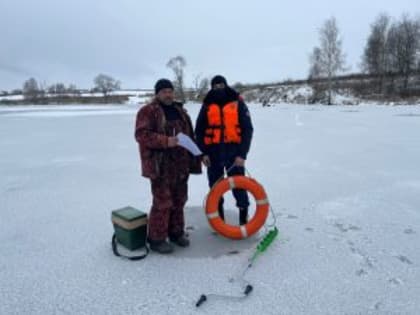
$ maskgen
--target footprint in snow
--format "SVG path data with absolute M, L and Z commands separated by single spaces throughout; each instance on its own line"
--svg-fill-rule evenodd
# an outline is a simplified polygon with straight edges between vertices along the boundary
M 360 269 L 356 271 L 356 275 L 360 277 L 364 275 L 367 275 L 368 274 L 367 271 L 364 270 L 364 269 Z
M 337 228 L 343 233 L 345 233 L 349 231 L 360 231 L 361 229 L 360 227 L 353 225 L 348 225 L 346 226 L 345 224 L 336 222 L 334 225 Z
M 399 285 L 403 284 L 403 281 L 401 279 L 397 278 L 391 278 L 387 280 L 389 281 L 388 282 L 392 284 Z
M 376 310 L 380 310 L 380 309 L 383 305 L 383 303 L 382 302 L 378 302 L 374 305 L 374 309 Z
M 375 259 L 362 251 L 362 250 L 359 249 L 354 247 L 355 246 L 350 246 L 349 248 L 352 253 L 359 256 L 362 260 L 361 266 L 362 265 L 371 269 L 373 269 L 375 266 Z
M 401 262 L 406 264 L 410 264 L 410 265 L 414 263 L 411 260 L 405 256 L 401 255 L 395 257 L 401 261 Z

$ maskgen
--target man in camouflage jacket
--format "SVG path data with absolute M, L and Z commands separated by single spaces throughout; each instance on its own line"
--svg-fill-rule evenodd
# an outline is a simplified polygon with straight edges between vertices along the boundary
M 136 121 L 135 137 L 139 145 L 143 176 L 150 179 L 153 202 L 149 218 L 148 241 L 151 249 L 160 253 L 170 253 L 174 250 L 172 243 L 182 247 L 189 247 L 189 242 L 184 233 L 184 207 L 188 198 L 188 182 L 189 174 L 201 174 L 201 162 L 199 158 L 193 156 L 183 147 L 178 146 L 177 134 L 182 132 L 194 139 L 193 127 L 189 116 L 180 103 L 174 101 L 174 91 L 172 83 L 166 79 L 160 79 L 155 86 L 155 97 L 150 104 L 146 105 L 139 110 Z

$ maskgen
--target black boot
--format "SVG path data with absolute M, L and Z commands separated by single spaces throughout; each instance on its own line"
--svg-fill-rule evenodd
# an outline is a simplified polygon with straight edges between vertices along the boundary
M 244 225 L 248 223 L 248 208 L 239 208 L 239 223 L 240 225 Z
M 225 220 L 224 217 L 224 213 L 223 200 L 222 198 L 219 202 L 218 207 L 218 212 L 219 216 L 223 221 Z
M 178 237 L 170 237 L 170 241 L 175 244 L 179 246 L 184 248 L 189 246 L 190 245 L 190 241 L 189 240 L 185 235 L 182 235 Z
M 165 240 L 166 241 L 157 241 L 149 240 L 149 246 L 151 250 L 157 252 L 161 254 L 169 254 L 173 252 L 174 250 L 174 249 L 173 245 L 169 243 Z

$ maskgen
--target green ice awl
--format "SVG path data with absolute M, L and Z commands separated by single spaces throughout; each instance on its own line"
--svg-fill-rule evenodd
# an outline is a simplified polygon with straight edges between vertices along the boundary
M 257 247 L 257 251 L 261 253 L 265 251 L 271 244 L 277 236 L 278 234 L 278 230 L 276 226 L 273 230 L 269 231 L 269 232 L 259 244 Z
M 253 256 L 250 261 L 253 262 L 257 256 L 267 250 L 268 247 L 270 246 L 277 236 L 279 232 L 276 226 L 274 229 L 269 231 L 267 234 L 260 242 L 257 246 L 256 250 Z

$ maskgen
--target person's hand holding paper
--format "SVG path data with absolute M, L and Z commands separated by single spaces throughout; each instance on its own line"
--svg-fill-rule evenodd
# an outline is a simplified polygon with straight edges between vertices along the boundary
M 177 136 L 178 141 L 178 145 L 183 147 L 193 154 L 195 156 L 203 155 L 201 151 L 195 143 L 190 137 L 183 133 L 179 133 Z

